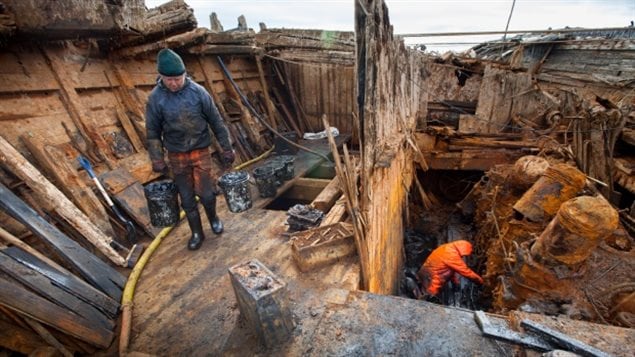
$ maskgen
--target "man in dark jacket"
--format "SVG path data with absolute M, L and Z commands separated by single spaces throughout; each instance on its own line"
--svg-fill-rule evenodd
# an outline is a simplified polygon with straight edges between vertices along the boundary
M 179 55 L 169 49 L 162 49 L 157 55 L 157 67 L 159 74 L 157 84 L 150 94 L 146 108 L 146 125 L 148 149 L 154 172 L 167 173 L 167 166 L 163 155 L 166 148 L 168 159 L 181 199 L 181 205 L 185 212 L 192 234 L 188 244 L 188 249 L 197 250 L 205 239 L 195 196 L 199 196 L 214 233 L 219 235 L 223 230 L 223 225 L 216 213 L 216 200 L 215 179 L 212 175 L 212 159 L 210 153 L 212 138 L 209 131 L 211 129 L 223 150 L 221 156 L 224 167 L 230 167 L 235 158 L 229 139 L 228 131 L 213 100 L 204 88 L 187 77 L 184 63 Z

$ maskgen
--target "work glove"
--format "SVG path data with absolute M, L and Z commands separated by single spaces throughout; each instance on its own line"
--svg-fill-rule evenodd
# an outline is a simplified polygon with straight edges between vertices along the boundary
M 235 160 L 235 155 L 233 151 L 234 150 L 227 150 L 223 152 L 221 156 L 223 165 L 226 168 L 232 167 L 231 166 Z
M 152 163 L 152 170 L 153 172 L 165 174 L 167 171 L 167 166 L 164 160 L 153 160 Z
M 484 279 L 483 281 L 482 277 L 479 276 L 478 279 L 475 280 L 477 283 L 482 285 L 484 283 Z

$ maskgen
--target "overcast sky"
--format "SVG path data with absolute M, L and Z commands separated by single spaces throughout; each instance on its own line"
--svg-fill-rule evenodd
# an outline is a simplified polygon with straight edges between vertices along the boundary
M 248 26 L 258 31 L 260 22 L 264 22 L 269 28 L 292 28 L 354 31 L 354 0 L 184 0 L 187 4 L 193 8 L 199 27 L 210 27 L 209 15 L 215 11 L 225 30 L 237 27 L 237 18 L 241 15 L 245 15 Z M 389 10 L 389 18 L 396 34 L 415 33 L 504 30 L 512 6 L 513 0 L 489 0 L 485 1 L 469 0 L 385 0 Z M 516 0 L 509 27 L 510 30 L 535 30 L 551 28 L 576 27 L 594 28 L 628 26 L 635 18 L 635 0 Z M 431 46 L 430 43 L 463 42 L 478 42 L 502 37 L 500 34 L 495 36 L 480 36 L 441 38 L 407 38 L 406 43 L 425 43 L 429 47 L 441 52 L 448 48 L 457 50 L 471 45 L 453 46 L 449 45 Z M 156 7 L 167 0 L 145 0 L 147 8 Z

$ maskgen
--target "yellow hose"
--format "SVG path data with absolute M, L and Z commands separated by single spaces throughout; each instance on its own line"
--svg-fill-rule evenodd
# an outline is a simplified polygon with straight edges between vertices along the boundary
M 167 236 L 176 225 L 168 227 L 161 230 L 146 249 L 134 267 L 128 278 L 122 294 L 122 318 L 121 331 L 119 343 L 119 355 L 124 357 L 127 353 L 129 345 L 132 317 L 132 312 L 134 293 L 137 282 L 146 264 L 152 255 L 161 243 L 163 238 Z M 233 170 L 239 170 L 265 158 L 275 149 L 272 145 L 272 148 L 255 158 L 234 167 Z M 179 221 L 185 217 L 185 213 L 182 209 L 179 214 Z

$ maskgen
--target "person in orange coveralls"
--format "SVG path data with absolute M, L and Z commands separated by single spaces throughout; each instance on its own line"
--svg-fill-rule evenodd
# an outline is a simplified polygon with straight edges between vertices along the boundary
M 466 265 L 462 258 L 464 256 L 469 256 L 472 252 L 472 244 L 465 240 L 459 240 L 441 245 L 434 250 L 426 260 L 420 269 L 417 274 L 422 287 L 422 291 L 427 293 L 435 297 L 448 280 L 452 279 L 453 283 L 458 284 L 459 280 L 457 273 L 480 284 L 483 284 L 483 279 Z

